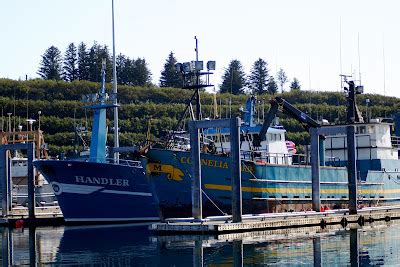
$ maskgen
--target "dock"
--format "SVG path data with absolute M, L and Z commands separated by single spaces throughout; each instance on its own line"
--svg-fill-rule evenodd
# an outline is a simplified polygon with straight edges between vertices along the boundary
M 238 233 L 255 231 L 294 228 L 309 227 L 313 227 L 317 226 L 323 229 L 331 225 L 340 225 L 345 227 L 349 224 L 357 224 L 362 227 L 365 223 L 371 223 L 378 221 L 391 222 L 389 221 L 400 219 L 400 206 L 384 206 L 380 207 L 374 207 L 358 209 L 356 214 L 350 214 L 348 209 L 332 210 L 321 212 L 308 211 L 300 212 L 273 213 L 253 215 L 242 215 L 242 222 L 232 222 L 232 216 L 223 216 L 207 217 L 201 220 L 197 220 L 193 218 L 176 218 L 166 219 L 165 222 L 152 224 L 150 229 L 160 234 L 217 234 Z
M 0 213 L 0 226 L 11 227 L 17 227 L 18 225 L 23 226 L 50 226 L 61 225 L 65 224 L 63 214 L 58 206 L 50 206 L 46 207 L 35 207 L 35 216 L 30 218 L 28 208 L 24 207 L 15 207 L 4 216 Z

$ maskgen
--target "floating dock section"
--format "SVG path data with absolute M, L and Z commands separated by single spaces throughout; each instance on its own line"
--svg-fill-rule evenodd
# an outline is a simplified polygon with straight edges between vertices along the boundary
M 151 224 L 150 229 L 161 234 L 187 234 L 191 233 L 218 234 L 267 230 L 318 226 L 324 228 L 330 225 L 341 225 L 345 227 L 349 224 L 353 223 L 363 226 L 366 222 L 371 223 L 377 221 L 383 221 L 388 222 L 396 219 L 400 219 L 400 206 L 383 207 L 365 208 L 357 210 L 357 214 L 350 214 L 348 209 L 335 210 L 331 210 L 323 212 L 316 212 L 310 211 L 304 212 L 274 213 L 255 215 L 242 215 L 242 222 L 232 222 L 232 216 L 225 216 L 207 217 L 198 222 L 192 218 L 171 218 L 162 223 Z

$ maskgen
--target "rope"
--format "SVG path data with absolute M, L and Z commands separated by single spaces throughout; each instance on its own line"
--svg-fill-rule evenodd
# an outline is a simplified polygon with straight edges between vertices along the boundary
M 222 215 L 228 215 L 227 213 L 223 212 L 223 210 L 219 208 L 217 204 L 207 195 L 203 189 L 201 189 L 202 192 L 206 197 L 215 207 L 220 212 L 221 212 Z M 190 172 L 188 172 L 187 168 L 181 164 L 179 165 L 182 166 L 187 176 L 188 175 L 191 179 L 192 177 L 191 175 Z M 174 153 L 173 155 L 176 160 L 176 162 L 180 163 L 179 162 L 178 158 L 177 160 L 177 155 Z

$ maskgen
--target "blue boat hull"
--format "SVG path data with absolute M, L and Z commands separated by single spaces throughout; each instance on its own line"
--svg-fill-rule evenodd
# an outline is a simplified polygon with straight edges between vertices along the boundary
M 244 214 L 257 214 L 271 212 L 294 211 L 311 210 L 312 196 L 311 170 L 310 166 L 269 164 L 261 161 L 242 161 L 242 198 Z M 191 204 L 191 171 L 190 152 L 159 149 L 149 149 L 147 156 L 148 160 L 146 166 L 149 179 L 153 185 L 160 208 L 164 217 L 192 217 Z M 215 215 L 231 214 L 231 181 L 230 158 L 222 156 L 201 153 L 202 182 L 203 216 Z M 345 208 L 348 203 L 348 181 L 347 169 L 343 167 L 326 167 L 320 167 L 320 195 L 322 206 L 330 208 Z M 382 172 L 370 172 L 367 179 L 358 184 L 359 205 L 366 206 L 400 201 L 400 183 L 387 177 L 382 177 Z
M 90 162 L 76 161 L 39 160 L 33 162 L 34 166 L 39 170 L 52 186 L 63 214 L 66 222 L 113 222 L 136 221 L 152 221 L 159 220 L 158 210 L 155 204 L 154 199 L 142 167 Z

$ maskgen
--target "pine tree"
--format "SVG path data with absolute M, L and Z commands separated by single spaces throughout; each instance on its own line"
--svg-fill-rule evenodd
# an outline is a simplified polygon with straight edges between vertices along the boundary
M 244 73 L 242 65 L 240 61 L 236 59 L 230 62 L 229 66 L 225 70 L 225 72 L 222 78 L 223 81 L 221 86 L 220 87 L 220 92 L 223 93 L 227 92 L 229 93 L 236 94 L 240 94 L 244 93 L 244 87 L 246 83 L 245 73 Z
M 249 87 L 252 91 L 253 94 L 262 94 L 267 90 L 268 84 L 268 75 L 269 77 L 267 66 L 267 62 L 260 58 L 258 60 L 254 62 L 251 72 L 248 78 L 249 83 Z
M 134 79 L 134 85 L 139 86 L 143 86 L 151 83 L 151 73 L 148 68 L 145 59 L 141 59 L 139 58 L 134 61 L 133 75 Z
M 77 54 L 77 49 L 74 43 L 70 43 L 67 48 L 64 57 L 63 76 L 66 81 L 72 81 L 78 79 L 78 74 L 77 61 L 78 63 Z
M 284 88 L 283 90 L 284 85 L 287 81 L 287 77 L 285 72 L 282 68 L 278 71 L 277 75 L 277 79 L 281 89 L 282 94 L 284 92 Z
M 126 85 L 128 84 L 129 76 L 129 58 L 128 58 L 122 54 L 119 54 L 116 58 L 116 66 L 117 76 L 117 80 L 119 84 Z
M 183 84 L 183 79 L 181 74 L 176 72 L 175 69 L 175 65 L 177 62 L 176 57 L 175 59 L 174 55 L 171 51 L 164 65 L 164 69 L 161 73 L 160 82 L 160 87 L 170 87 L 181 88 Z
M 81 80 L 89 80 L 89 58 L 86 45 L 85 43 L 81 42 L 78 47 L 78 57 L 77 61 L 78 67 L 78 79 Z
M 39 69 L 37 73 L 38 74 L 44 79 L 49 80 L 60 80 L 62 75 L 62 61 L 61 54 L 60 50 L 56 47 L 54 46 L 50 46 L 45 52 L 42 56 L 42 60 L 41 60 Z
M 300 90 L 301 88 L 301 86 L 299 80 L 296 78 L 294 78 L 290 86 L 291 91 Z
M 271 76 L 269 79 L 267 87 L 267 92 L 272 95 L 273 95 L 278 92 L 278 87 L 274 79 L 275 78 Z
M 96 52 L 98 44 L 95 42 L 89 50 L 88 55 L 88 80 L 95 82 L 99 82 L 100 80 L 100 73 L 98 72 L 97 63 L 97 52 Z

